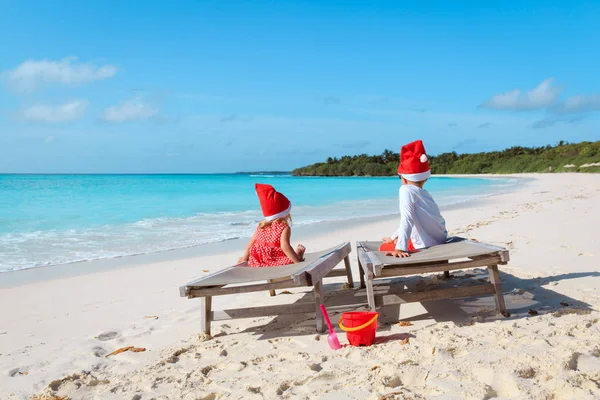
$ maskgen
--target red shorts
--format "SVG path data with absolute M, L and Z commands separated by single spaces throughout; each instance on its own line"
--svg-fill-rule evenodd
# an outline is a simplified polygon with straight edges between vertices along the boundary
M 379 247 L 379 251 L 386 252 L 390 251 L 394 251 L 396 250 L 395 245 L 396 247 L 397 240 L 393 240 L 395 241 L 388 243 L 384 243 Z M 409 238 L 408 245 L 408 249 L 406 249 L 410 252 L 417 252 L 411 240 Z

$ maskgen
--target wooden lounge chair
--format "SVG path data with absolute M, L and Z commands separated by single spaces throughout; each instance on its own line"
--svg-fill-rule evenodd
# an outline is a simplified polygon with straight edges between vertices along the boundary
M 361 287 L 366 289 L 369 308 L 373 310 L 384 305 L 417 302 L 491 294 L 495 296 L 496 307 L 498 312 L 507 316 L 498 269 L 498 265 L 505 265 L 509 260 L 509 252 L 503 248 L 461 238 L 454 237 L 449 239 L 447 243 L 420 250 L 406 258 L 397 258 L 385 255 L 385 252 L 377 251 L 382 242 L 357 242 L 357 248 Z M 487 266 L 489 277 L 489 283 L 454 287 L 443 289 L 423 291 L 401 291 L 393 295 L 375 296 L 373 286 L 373 281 L 378 278 L 386 278 L 436 272 L 444 272 L 448 278 L 448 271 L 468 269 Z
M 332 248 L 318 252 L 305 254 L 305 261 L 285 266 L 256 268 L 248 267 L 246 263 L 236 265 L 198 279 L 180 287 L 180 295 L 189 299 L 200 298 L 203 303 L 201 310 L 202 315 L 201 324 L 202 332 L 210 334 L 211 321 L 216 320 L 299 313 L 309 313 L 314 311 L 316 316 L 316 327 L 318 332 L 324 332 L 324 323 L 320 305 L 323 301 L 322 281 L 324 277 L 341 276 L 347 276 L 348 284 L 353 288 L 353 283 L 348 255 L 351 251 L 351 244 L 346 242 Z M 216 313 L 211 310 L 212 302 L 212 297 L 216 296 L 269 290 L 273 296 L 275 289 L 295 288 L 296 287 L 314 287 L 314 304 L 307 303 L 301 304 L 256 307 L 224 310 L 220 313 Z M 343 260 L 345 264 L 345 270 L 333 268 Z

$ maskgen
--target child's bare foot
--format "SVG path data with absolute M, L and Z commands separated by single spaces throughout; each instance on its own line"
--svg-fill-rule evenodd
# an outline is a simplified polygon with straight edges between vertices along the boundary
M 305 258 L 303 257 L 306 250 L 305 246 L 299 244 L 296 249 L 296 252 L 299 258 L 302 260 Z

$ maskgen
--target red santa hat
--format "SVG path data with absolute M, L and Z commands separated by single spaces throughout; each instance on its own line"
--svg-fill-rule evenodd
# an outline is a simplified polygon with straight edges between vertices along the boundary
M 400 156 L 400 163 L 398 169 L 398 174 L 409 181 L 418 182 L 423 181 L 429 178 L 431 174 L 427 156 L 425 150 L 424 146 L 421 140 L 418 140 L 402 146 Z
M 282 194 L 278 192 L 270 185 L 256 183 L 255 189 L 260 202 L 261 208 L 266 221 L 272 221 L 284 217 L 290 213 L 291 209 L 291 202 Z

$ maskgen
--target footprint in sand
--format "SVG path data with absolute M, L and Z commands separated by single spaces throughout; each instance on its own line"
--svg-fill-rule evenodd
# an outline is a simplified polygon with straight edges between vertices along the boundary
M 312 371 L 319 372 L 323 369 L 320 364 L 316 363 L 311 363 L 309 367 Z
M 106 355 L 107 351 L 103 348 L 99 346 L 96 346 L 92 348 L 92 354 L 96 357 L 102 357 Z
M 97 336 L 95 338 L 101 341 L 106 341 L 111 340 L 119 336 L 119 333 L 116 331 L 106 331 L 108 332 L 104 332 Z
M 574 352 L 566 363 L 564 368 L 571 370 L 577 370 L 579 357 L 580 357 L 582 353 Z
M 190 348 L 189 347 L 187 348 L 182 348 L 176 351 L 169 357 L 165 360 L 168 363 L 172 363 L 170 364 L 177 363 L 179 360 L 179 356 L 189 351 Z
M 284 382 L 278 387 L 276 391 L 277 395 L 281 396 L 291 387 L 288 382 Z
M 209 365 L 201 369 L 201 372 L 205 377 L 208 376 L 209 373 L 217 367 L 213 365 Z
M 401 379 L 397 376 L 385 376 L 382 378 L 382 382 L 384 386 L 390 388 L 394 388 L 402 385 Z

